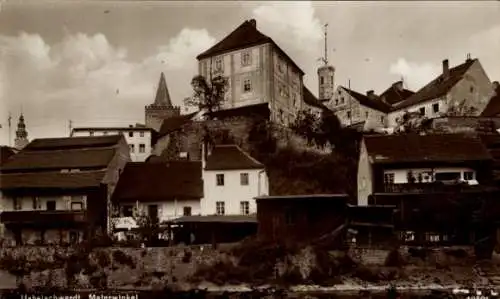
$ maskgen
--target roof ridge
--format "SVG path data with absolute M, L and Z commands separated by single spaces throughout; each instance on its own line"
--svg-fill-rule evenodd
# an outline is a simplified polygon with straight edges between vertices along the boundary
M 105 146 L 101 147 L 94 147 L 74 148 L 62 148 L 48 149 L 32 150 L 26 149 L 28 150 L 22 150 L 18 153 L 20 154 L 24 154 L 25 153 L 30 154 L 35 153 L 39 154 L 40 153 L 46 153 L 61 152 L 88 151 L 94 151 L 115 150 L 117 149 L 113 146 Z
M 245 151 L 242 148 L 235 144 L 235 147 L 248 158 L 254 162 L 263 166 L 264 166 L 264 164 L 257 160 Z

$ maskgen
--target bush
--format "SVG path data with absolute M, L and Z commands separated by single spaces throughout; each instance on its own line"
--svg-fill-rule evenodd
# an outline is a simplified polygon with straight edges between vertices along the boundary
M 113 259 L 118 263 L 122 265 L 128 266 L 133 269 L 136 267 L 136 264 L 132 256 L 127 255 L 127 254 L 120 250 L 116 250 L 114 251 L 113 252 Z
M 97 263 L 101 268 L 105 268 L 111 265 L 111 260 L 107 252 L 103 250 L 98 250 L 96 251 L 95 252 L 95 257 L 97 261 Z
M 386 267 L 400 267 L 404 266 L 405 263 L 404 258 L 399 251 L 399 248 L 394 248 L 396 249 L 391 250 L 387 256 L 384 263 Z
M 375 283 L 380 282 L 381 280 L 380 270 L 378 269 L 372 269 L 364 266 L 360 266 L 354 271 L 353 276 L 354 277 L 358 278 L 364 281 Z
M 190 263 L 192 255 L 192 252 L 188 250 L 184 250 L 184 254 L 182 258 L 182 263 Z

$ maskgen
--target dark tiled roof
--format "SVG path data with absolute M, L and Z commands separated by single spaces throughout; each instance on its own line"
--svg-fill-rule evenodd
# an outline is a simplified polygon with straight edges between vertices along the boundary
M 160 128 L 158 135 L 160 137 L 168 134 L 177 130 L 181 129 L 182 126 L 190 122 L 192 118 L 198 113 L 196 112 L 190 114 L 184 115 L 175 116 L 164 119 Z
M 99 147 L 103 147 L 112 146 L 118 144 L 123 137 L 122 135 L 112 135 L 108 136 L 82 137 L 54 138 L 50 138 L 36 139 L 27 145 L 23 150 L 41 150 L 64 149 L 78 148 Z
M 9 158 L 16 154 L 16 153 L 13 148 L 11 148 L 7 146 L 0 146 L 0 166 L 4 164 Z
M 318 100 L 316 96 L 306 87 L 304 85 L 303 90 L 303 99 L 304 101 L 307 105 L 321 109 L 328 109 L 322 102 Z
M 114 148 L 92 148 L 90 149 L 78 149 L 56 150 L 49 150 L 45 151 L 39 150 L 34 151 L 24 150 L 11 158 L 0 169 L 2 171 L 31 170 L 39 170 L 81 168 L 106 168 L 116 153 Z
M 131 162 L 127 164 L 121 175 L 113 196 L 113 200 L 118 202 L 137 201 L 161 201 L 179 199 L 199 199 L 203 197 L 203 193 L 202 166 L 200 161 L 171 161 L 167 163 L 153 163 Z
M 381 101 L 385 101 L 386 103 L 390 105 L 394 105 L 407 99 L 411 96 L 415 94 L 416 93 L 407 89 L 398 89 L 393 83 L 393 85 L 383 92 L 380 96 Z
M 229 109 L 220 110 L 211 113 L 210 116 L 214 118 L 221 119 L 229 118 L 234 117 L 261 117 L 269 120 L 270 112 L 268 103 L 260 103 L 262 104 L 257 104 L 246 106 Z
M 365 136 L 364 139 L 369 156 L 373 163 L 407 163 L 430 162 L 453 162 L 476 161 L 484 161 L 492 159 L 488 151 L 479 138 L 462 134 L 437 134 L 429 135 L 407 134 L 399 135 L 383 135 Z
M 269 196 L 261 196 L 254 198 L 257 200 L 333 200 L 340 199 L 344 200 L 348 198 L 349 196 L 350 195 L 340 193 L 342 194 L 313 194 L 295 195 L 291 195 Z
M 386 113 L 390 111 L 390 107 L 389 105 L 384 103 L 377 99 L 371 99 L 367 96 L 347 88 L 342 86 L 342 87 L 345 91 L 362 105 L 370 108 L 373 109 Z
M 301 73 L 303 75 L 304 73 L 286 53 L 269 37 L 260 32 L 256 27 L 256 23 L 252 24 L 256 20 L 247 20 L 219 42 L 204 52 L 197 56 L 198 60 L 209 57 L 222 54 L 233 51 L 265 44 L 269 43 L 275 46 L 275 48 L 293 64 Z
M 193 222 L 200 223 L 257 223 L 257 219 L 256 215 L 209 215 L 205 216 L 185 216 L 175 219 L 174 219 L 169 222 L 176 223 L 195 223 Z
M 24 189 L 36 189 L 40 188 L 47 189 L 77 189 L 95 187 L 99 187 L 105 175 L 106 171 L 87 171 L 83 172 L 68 173 L 52 172 L 41 172 L 17 174 L 0 174 L 0 189 L 5 190 Z
M 486 117 L 494 117 L 500 115 L 500 87 L 496 89 L 495 94 L 489 101 L 487 105 L 481 114 L 481 116 Z
M 78 132 L 85 131 L 83 132 L 92 131 L 117 131 L 121 132 L 138 131 L 155 131 L 151 128 L 149 128 L 141 126 L 136 126 L 132 127 L 83 127 L 73 128 L 72 131 L 74 132 Z
M 253 158 L 248 154 L 244 152 L 241 148 L 236 145 L 217 145 L 212 149 L 212 153 L 208 156 L 205 167 L 205 170 L 226 170 L 249 169 L 264 169 L 264 165 Z
M 402 102 L 395 104 L 393 109 L 396 110 L 402 109 L 419 103 L 438 98 L 444 95 L 460 81 L 468 70 L 477 59 L 471 59 L 462 64 L 455 67 L 449 69 L 449 75 L 446 79 L 442 74 L 437 77 L 406 100 Z
M 158 85 L 154 103 L 155 106 L 172 107 L 172 103 L 170 97 L 169 92 L 165 78 L 164 74 L 162 71 Z

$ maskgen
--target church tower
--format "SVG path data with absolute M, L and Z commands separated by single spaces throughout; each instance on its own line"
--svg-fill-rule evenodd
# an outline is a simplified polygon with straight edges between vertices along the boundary
M 173 106 L 171 100 L 165 78 L 164 74 L 162 71 L 160 78 L 155 98 L 154 103 L 146 106 L 145 109 L 145 122 L 146 126 L 155 130 L 158 132 L 164 119 L 174 116 L 180 115 L 180 107 Z
M 24 117 L 22 113 L 21 114 L 18 123 L 16 133 L 15 144 L 15 148 L 19 150 L 22 150 L 29 142 L 28 138 L 28 134 L 26 130 L 26 126 L 24 121 Z
M 324 48 L 324 57 L 319 59 L 325 64 L 323 66 L 319 67 L 317 71 L 318 75 L 318 79 L 319 87 L 318 97 L 320 101 L 326 101 L 330 100 L 334 93 L 334 80 L 335 68 L 329 64 L 328 58 L 327 41 L 327 29 L 328 23 L 323 26 L 325 27 L 324 38 L 325 43 Z

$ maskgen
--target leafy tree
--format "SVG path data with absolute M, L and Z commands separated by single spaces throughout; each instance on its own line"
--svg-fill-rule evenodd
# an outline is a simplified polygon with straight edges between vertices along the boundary
M 219 110 L 222 106 L 224 102 L 226 92 L 228 88 L 228 81 L 226 77 L 222 76 L 217 76 L 208 80 L 204 76 L 198 75 L 192 79 L 191 83 L 193 90 L 193 95 L 190 97 L 185 99 L 185 105 L 199 108 L 200 110 L 208 112 L 208 117 L 213 112 Z
M 405 112 L 400 118 L 396 120 L 397 124 L 394 130 L 396 134 L 397 133 L 418 133 L 425 132 L 431 129 L 431 120 L 424 116 L 423 116 L 418 112 Z
M 298 114 L 295 120 L 290 126 L 291 129 L 300 136 L 304 137 L 307 141 L 309 145 L 313 144 L 317 138 L 316 134 L 317 134 L 319 123 L 319 118 L 309 110 L 307 109 L 305 110 L 301 110 Z

